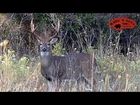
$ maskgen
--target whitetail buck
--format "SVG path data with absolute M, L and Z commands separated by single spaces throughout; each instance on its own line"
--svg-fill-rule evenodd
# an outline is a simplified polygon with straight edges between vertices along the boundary
M 58 20 L 56 27 L 52 27 L 55 29 L 56 33 L 52 36 L 46 35 L 48 36 L 44 38 L 38 35 L 34 32 L 36 28 L 34 28 L 33 18 L 32 18 L 30 26 L 31 28 L 31 32 L 35 35 L 37 39 L 40 44 L 40 51 L 41 69 L 41 73 L 46 80 L 47 80 L 48 88 L 49 92 L 52 88 L 52 83 L 56 83 L 57 81 L 61 82 L 64 80 L 71 80 L 80 81 L 82 77 L 83 78 L 84 78 L 87 84 L 91 86 L 91 85 L 93 82 L 93 72 L 97 71 L 97 66 L 95 57 L 89 54 L 85 53 L 71 54 L 63 56 L 54 56 L 52 53 L 52 44 L 56 43 L 57 39 L 58 38 L 54 38 L 58 35 L 60 26 L 60 21 Z

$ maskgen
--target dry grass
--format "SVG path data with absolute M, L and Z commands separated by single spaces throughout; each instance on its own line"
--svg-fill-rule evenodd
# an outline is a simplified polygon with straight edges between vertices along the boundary
M 47 92 L 47 88 L 46 81 L 42 76 L 40 73 L 40 65 L 39 58 L 29 59 L 25 57 L 22 57 L 19 61 L 14 59 L 14 54 L 11 50 L 7 52 L 9 53 L 2 56 L 0 56 L 0 87 L 0 91 L 7 92 L 7 91 L 16 92 Z M 140 69 L 140 63 L 139 56 L 136 57 L 135 61 L 131 61 L 129 60 L 129 56 L 125 58 L 119 55 L 112 56 L 108 56 L 106 53 L 103 58 L 102 56 L 101 58 L 99 54 L 96 55 L 99 69 L 102 72 L 95 75 L 95 77 L 97 82 L 96 91 L 102 92 L 106 91 L 110 92 L 125 91 L 123 92 L 134 91 L 140 91 L 140 72 L 139 67 Z M 61 88 L 58 89 L 54 86 L 52 91 L 56 92 L 57 91 L 62 92 L 60 91 L 76 92 L 78 91 L 76 87 L 77 87 L 77 82 L 73 81 L 74 82 L 68 82 L 68 81 L 62 83 Z M 85 91 L 83 87 L 84 87 L 84 83 L 80 85 L 82 86 L 80 91 Z

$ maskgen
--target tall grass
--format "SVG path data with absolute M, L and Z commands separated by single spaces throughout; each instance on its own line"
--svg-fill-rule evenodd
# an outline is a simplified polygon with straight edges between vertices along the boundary
M 95 74 L 94 74 L 97 84 L 96 89 L 97 87 L 96 91 L 103 92 L 115 92 L 119 91 L 123 92 L 134 91 L 140 91 L 140 56 L 138 55 L 135 57 L 131 57 L 136 60 L 131 60 L 129 54 L 128 57 L 124 57 L 118 54 L 111 54 L 105 53 L 102 57 L 99 52 L 98 54 L 97 51 L 95 55 L 97 60 L 99 70 L 102 72 Z M 46 80 L 44 78 L 41 74 L 40 69 L 40 61 L 39 57 L 37 58 L 32 58 L 22 57 L 21 59 L 17 60 L 15 58 L 14 52 L 12 51 L 8 51 L 8 53 L 3 55 L 4 56 L 0 56 L 0 91 L 4 91 L 17 92 L 15 91 L 22 92 L 42 92 L 42 91 L 46 92 L 47 90 Z M 70 82 L 66 81 L 61 85 L 61 88 L 57 89 L 55 88 L 57 87 L 53 87 L 53 91 L 67 91 L 74 92 L 78 91 L 76 87 L 77 83 L 73 81 L 74 82 Z M 84 86 L 84 82 L 81 86 L 81 90 L 79 91 L 85 91 L 82 86 Z
M 34 59 L 30 59 L 30 60 L 26 57 L 22 57 L 19 61 L 15 59 L 14 55 L 12 51 L 8 51 L 8 54 L 6 54 L 2 56 L 0 56 L 0 74 L 0 91 L 38 91 L 40 81 L 44 81 L 43 80 L 41 76 L 40 73 L 40 66 L 39 59 L 37 63 Z

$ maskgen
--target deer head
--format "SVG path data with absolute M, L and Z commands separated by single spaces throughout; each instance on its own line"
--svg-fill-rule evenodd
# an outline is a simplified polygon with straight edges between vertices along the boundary
M 55 34 L 50 36 L 49 37 L 49 33 L 47 31 L 46 33 L 46 37 L 44 37 L 44 38 L 36 34 L 35 31 L 37 27 L 34 27 L 33 18 L 34 17 L 32 17 L 30 25 L 31 31 L 36 37 L 38 41 L 40 44 L 40 50 L 42 57 L 44 55 L 48 55 L 52 54 L 51 47 L 52 44 L 56 43 L 58 39 L 54 37 L 56 37 L 58 35 L 60 26 L 60 22 L 59 18 L 56 26 L 55 28 L 54 25 L 52 25 L 55 31 Z

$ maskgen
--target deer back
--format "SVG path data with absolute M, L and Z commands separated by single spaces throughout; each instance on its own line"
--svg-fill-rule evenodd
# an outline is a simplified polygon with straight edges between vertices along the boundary
M 86 77 L 87 78 L 91 78 L 92 75 L 91 75 L 95 70 L 96 66 L 97 66 L 95 57 L 92 57 L 92 55 L 85 53 L 80 53 L 76 54 L 71 54 L 64 56 L 53 56 L 53 61 L 49 71 L 51 71 L 51 75 L 52 73 L 54 77 L 57 77 L 57 79 L 77 79 L 82 75 Z

